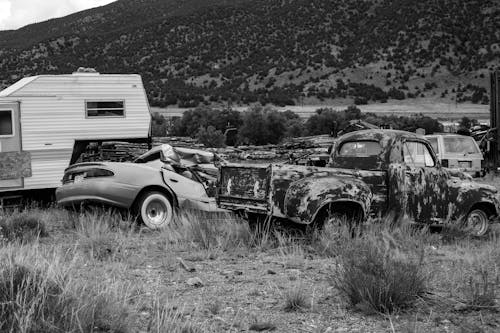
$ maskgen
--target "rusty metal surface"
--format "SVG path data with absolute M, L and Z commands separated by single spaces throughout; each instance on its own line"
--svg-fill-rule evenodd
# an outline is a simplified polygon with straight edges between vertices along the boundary
M 269 171 L 268 167 L 264 166 L 243 167 L 239 166 L 234 167 L 228 166 L 223 166 L 219 183 L 220 195 L 227 196 L 245 198 L 256 200 L 266 200 L 268 191 L 269 177 Z
M 494 187 L 477 183 L 462 172 L 445 169 L 440 166 L 430 144 L 420 136 L 410 132 L 387 130 L 367 130 L 350 133 L 339 138 L 333 148 L 329 165 L 325 168 L 304 166 L 272 164 L 267 168 L 240 167 L 234 166 L 229 170 L 222 170 L 222 181 L 220 203 L 224 204 L 238 198 L 238 208 L 245 208 L 245 202 L 251 207 L 253 199 L 268 200 L 268 214 L 289 219 L 299 223 L 311 223 L 320 211 L 329 204 L 338 202 L 355 204 L 361 211 L 363 216 L 384 215 L 391 212 L 399 216 L 405 214 L 419 222 L 431 223 L 453 221 L 461 221 L 476 204 L 486 204 L 495 215 L 500 214 L 500 207 L 497 191 Z M 339 150 L 344 142 L 377 141 L 382 149 L 374 156 L 353 157 L 339 156 Z M 419 142 L 421 147 L 427 147 L 430 163 L 421 166 L 415 163 L 405 162 L 403 155 L 406 142 Z M 270 180 L 267 194 L 263 194 L 260 185 L 265 177 Z M 224 186 L 232 189 L 224 192 Z
M 32 177 L 31 160 L 31 154 L 28 152 L 0 152 L 0 180 L 8 180 L 28 177 Z

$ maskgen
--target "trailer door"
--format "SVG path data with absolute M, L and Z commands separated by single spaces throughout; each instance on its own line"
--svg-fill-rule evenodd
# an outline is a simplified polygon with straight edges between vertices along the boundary
M 23 188 L 23 176 L 25 173 L 25 167 L 22 160 L 25 159 L 24 155 L 21 151 L 21 137 L 20 112 L 19 103 L 15 102 L 10 103 L 0 103 L 0 191 L 5 190 Z M 29 167 L 29 173 L 31 173 L 31 167 Z

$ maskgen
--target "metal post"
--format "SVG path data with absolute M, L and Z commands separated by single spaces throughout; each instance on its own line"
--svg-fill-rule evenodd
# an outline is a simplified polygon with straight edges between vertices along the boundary
M 491 160 L 491 166 L 493 171 L 496 172 L 498 167 L 499 161 L 498 161 L 500 145 L 499 146 L 500 136 L 500 127 L 498 121 L 500 118 L 500 72 L 496 71 L 497 72 L 492 72 L 490 76 L 491 80 L 490 101 L 490 124 L 491 128 L 496 128 L 496 134 L 494 140 L 491 141 L 490 151 L 489 152 Z

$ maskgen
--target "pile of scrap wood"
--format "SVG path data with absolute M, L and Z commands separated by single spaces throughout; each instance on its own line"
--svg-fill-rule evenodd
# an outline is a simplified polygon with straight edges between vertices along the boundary
M 104 161 L 121 162 L 131 161 L 144 153 L 148 150 L 148 145 L 144 143 L 110 142 L 105 142 L 101 144 L 94 143 L 89 145 L 84 153 L 79 158 L 78 162 Z
M 199 140 L 189 137 L 154 137 L 153 140 L 153 146 L 157 146 L 163 144 L 168 144 L 172 146 L 178 147 L 191 148 L 202 148 L 205 146 L 197 141 Z

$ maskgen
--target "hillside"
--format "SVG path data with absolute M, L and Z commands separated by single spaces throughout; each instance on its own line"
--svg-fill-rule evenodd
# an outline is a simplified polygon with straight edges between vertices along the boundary
M 186 0 L 120 0 L 111 4 L 65 17 L 27 26 L 18 30 L 0 32 L 0 85 L 5 87 L 23 76 L 47 73 L 69 73 L 81 66 L 95 68 L 102 73 L 141 73 L 151 104 L 157 106 L 171 105 L 194 106 L 201 102 L 263 103 L 272 102 L 279 105 L 301 104 L 309 101 L 343 99 L 360 104 L 376 101 L 383 102 L 391 99 L 426 98 L 487 103 L 488 72 L 500 68 L 500 0 L 441 1 L 385 0 Z

